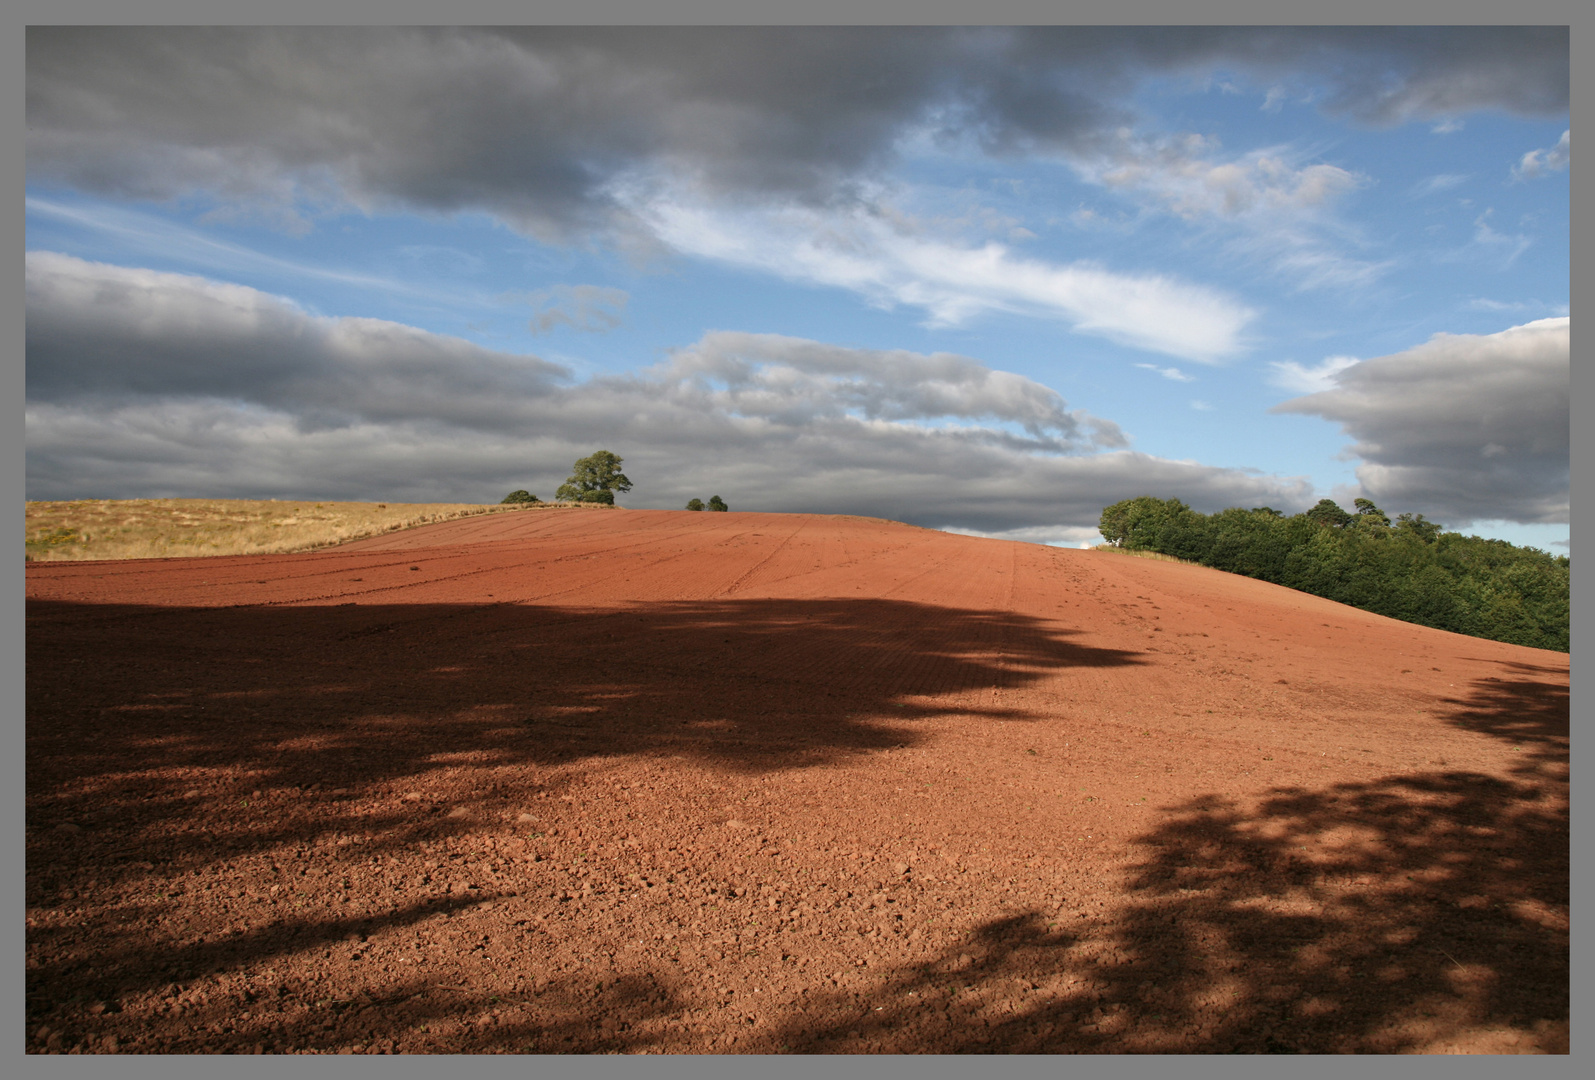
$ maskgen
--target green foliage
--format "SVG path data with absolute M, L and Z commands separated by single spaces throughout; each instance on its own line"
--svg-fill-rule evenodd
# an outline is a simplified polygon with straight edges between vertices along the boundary
M 600 503 L 613 505 L 615 492 L 625 493 L 634 485 L 620 470 L 623 459 L 607 450 L 600 450 L 575 462 L 572 475 L 556 492 L 556 499 L 563 501 Z
M 1108 543 L 1130 550 L 1155 552 L 1279 584 L 1384 615 L 1453 632 L 1566 652 L 1569 648 L 1569 559 L 1495 540 L 1446 532 L 1420 515 L 1400 514 L 1394 522 L 1368 499 L 1357 499 L 1355 516 L 1326 498 L 1303 514 L 1286 517 L 1264 506 L 1249 511 L 1233 507 L 1205 517 L 1178 501 L 1143 496 L 1111 505 L 1102 511 L 1100 529 Z
M 1352 522 L 1353 517 L 1331 499 L 1321 499 L 1315 506 L 1307 511 L 1304 516 L 1322 525 L 1334 527 L 1344 527 Z
M 1354 503 L 1358 517 L 1362 518 L 1364 523 L 1375 522 L 1387 528 L 1390 524 L 1390 520 L 1372 501 L 1365 498 L 1355 498 Z
M 701 499 L 693 498 L 686 504 L 685 509 L 689 511 L 704 511 L 705 505 Z
M 728 511 L 728 505 L 717 495 L 712 495 L 707 505 L 710 511 Z
M 536 503 L 540 501 L 537 496 L 533 495 L 523 489 L 514 491 L 501 500 L 501 505 L 506 504 L 527 504 Z

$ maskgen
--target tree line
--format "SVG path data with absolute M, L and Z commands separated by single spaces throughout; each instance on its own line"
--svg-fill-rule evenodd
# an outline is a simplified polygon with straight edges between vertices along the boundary
M 622 458 L 607 450 L 599 450 L 593 454 L 577 460 L 574 464 L 572 474 L 556 492 L 555 501 L 591 503 L 614 506 L 616 492 L 625 493 L 632 489 L 633 483 L 620 469 L 623 464 Z M 693 497 L 684 508 L 691 511 L 729 511 L 729 505 L 716 493 L 706 504 L 700 499 Z M 541 502 L 538 497 L 524 489 L 517 489 L 501 500 L 501 504 L 529 504 Z
M 1108 544 L 1128 550 L 1154 552 L 1278 584 L 1396 619 L 1473 636 L 1565 652 L 1569 651 L 1570 558 L 1502 541 L 1446 531 L 1420 514 L 1401 514 L 1393 521 L 1368 499 L 1357 498 L 1353 514 L 1326 498 L 1306 512 L 1290 516 L 1268 507 L 1226 509 L 1207 516 L 1194 511 L 1180 500 L 1140 496 L 1104 508 L 1099 527 Z

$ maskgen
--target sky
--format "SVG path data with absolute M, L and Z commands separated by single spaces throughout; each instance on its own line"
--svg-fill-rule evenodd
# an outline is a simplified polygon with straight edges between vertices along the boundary
M 733 509 L 863 514 L 962 532 L 1073 546 L 1097 542 L 1101 508 L 1139 494 L 1179 498 L 1201 512 L 1265 505 L 1295 513 L 1326 497 L 1423 515 L 1447 527 L 1561 552 L 1569 545 L 1569 54 L 1566 28 L 700 29 L 218 29 L 29 27 L 27 39 L 27 498 L 175 497 L 494 502 L 516 488 L 550 499 L 579 456 L 611 449 L 635 485 L 621 506 L 671 509 L 718 493 Z

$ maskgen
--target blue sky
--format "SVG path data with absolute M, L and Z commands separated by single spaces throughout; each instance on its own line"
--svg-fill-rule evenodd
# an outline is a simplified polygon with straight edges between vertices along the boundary
M 861 32 L 623 35 L 32 30 L 29 36 L 29 498 L 175 496 L 494 500 L 515 486 L 550 497 L 575 456 L 603 446 L 624 455 L 636 488 L 624 505 L 666 507 L 718 492 L 736 509 L 832 510 L 1060 544 L 1090 541 L 1101 505 L 1137 494 L 1179 497 L 1201 509 L 1371 496 L 1385 508 L 1555 551 L 1566 543 L 1569 214 L 1566 37 L 1457 31 L 1219 32 L 1209 41 L 1158 32 Z

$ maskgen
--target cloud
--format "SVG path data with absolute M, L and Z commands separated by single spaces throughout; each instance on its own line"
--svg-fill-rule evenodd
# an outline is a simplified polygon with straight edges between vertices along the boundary
M 1501 301 L 1484 297 L 1476 297 L 1469 300 L 1466 305 L 1469 309 L 1504 313 L 1508 312 L 1559 315 L 1568 315 L 1568 304 L 1551 304 L 1538 300 L 1512 301 Z
M 913 140 L 970 148 L 990 156 L 1084 154 L 1134 118 L 1133 95 L 1147 77 L 1225 73 L 1299 97 L 1314 96 L 1331 113 L 1378 126 L 1493 109 L 1533 116 L 1559 115 L 1569 107 L 1567 28 L 549 28 L 236 28 L 30 27 L 27 31 L 27 160 L 30 177 L 119 197 L 165 199 L 194 194 L 302 224 L 339 209 L 409 208 L 434 212 L 483 211 L 545 240 L 624 235 L 635 225 L 609 195 L 615 177 L 638 171 L 689 179 L 720 195 L 824 205 L 848 199 L 856 182 L 878 176 Z
M 1159 367 L 1153 364 L 1137 363 L 1136 367 L 1153 371 L 1167 379 L 1179 382 L 1188 382 L 1195 381 L 1195 377 L 1187 374 L 1176 367 Z
M 947 527 L 942 531 L 968 536 L 1070 547 L 1090 548 L 1105 542 L 1097 524 L 1086 526 L 1047 526 L 1025 527 L 1000 531 L 984 531 L 953 526 Z
M 1532 179 L 1569 168 L 1570 162 L 1570 129 L 1563 132 L 1558 142 L 1549 148 L 1532 150 L 1524 154 L 1512 171 L 1513 179 Z
M 841 211 L 798 208 L 730 210 L 688 200 L 685 194 L 638 191 L 624 197 L 655 234 L 678 250 L 798 281 L 850 289 L 882 307 L 909 306 L 927 311 L 931 325 L 954 326 L 985 313 L 1002 312 L 1061 319 L 1080 332 L 1199 362 L 1216 363 L 1243 349 L 1242 333 L 1256 313 L 1221 292 L 1163 275 L 1115 273 L 1088 262 L 1058 264 L 1017 256 L 999 242 L 970 247 L 924 236 L 911 220 L 880 203 Z
M 547 333 L 560 324 L 582 332 L 606 332 L 622 325 L 630 293 L 617 288 L 589 285 L 559 285 L 529 294 L 527 299 L 536 312 L 528 325 L 534 333 Z
M 570 375 L 566 369 L 534 357 L 506 355 L 457 339 L 378 319 L 312 317 L 285 299 L 240 286 L 197 277 L 95 264 L 46 251 L 27 253 L 27 394 L 30 402 L 205 397 L 284 411 L 304 428 L 341 426 L 359 420 L 375 422 L 434 421 L 505 430 L 524 419 L 516 401 L 545 396 Z
M 1509 267 L 1533 242 L 1533 237 L 1518 233 L 1506 234 L 1498 232 L 1490 225 L 1489 220 L 1494 213 L 1493 208 L 1489 208 L 1474 221 L 1475 230 L 1471 244 L 1475 247 L 1501 254 L 1503 266 Z
M 1465 174 L 1437 174 L 1426 178 L 1413 187 L 1412 194 L 1416 197 L 1425 197 L 1443 191 L 1449 190 L 1460 185 L 1468 180 L 1469 176 Z
M 637 488 L 627 505 L 673 508 L 712 489 L 739 508 L 864 514 L 990 532 L 1089 528 L 1105 505 L 1139 493 L 1175 494 L 1203 510 L 1243 504 L 1309 505 L 1312 492 L 1306 481 L 1136 454 L 1115 423 L 1072 408 L 1051 388 L 964 356 L 850 348 L 778 335 L 712 332 L 646 370 L 577 382 L 558 365 L 381 320 L 317 317 L 276 296 L 203 278 L 97 264 L 45 251 L 27 254 L 27 468 L 29 498 L 169 496 L 294 497 L 487 501 L 517 487 L 551 494 L 576 458 L 604 446 L 622 454 Z
M 1294 278 L 1302 289 L 1364 286 L 1384 273 L 1391 263 L 1362 260 L 1344 249 L 1361 245 L 1355 230 L 1335 218 L 1334 209 L 1344 196 L 1369 184 L 1367 177 L 1328 163 L 1307 163 L 1300 152 L 1288 147 L 1273 147 L 1226 159 L 1215 141 L 1196 134 L 1147 140 L 1125 133 L 1114 141 L 1104 141 L 1096 158 L 1076 160 L 1076 169 L 1083 179 L 1141 200 L 1143 205 L 1209 230 L 1220 229 L 1235 235 L 1227 247 L 1235 255 L 1267 265 Z
M 1357 358 L 1344 356 L 1328 357 L 1316 367 L 1308 367 L 1294 361 L 1283 361 L 1269 362 L 1272 373 L 1267 380 L 1272 385 L 1299 393 L 1315 393 L 1330 389 L 1335 385 L 1337 374 L 1360 363 Z
M 1421 512 L 1456 529 L 1484 519 L 1526 523 L 1561 523 L 1569 521 L 1569 433 L 1570 319 L 1542 319 L 1489 335 L 1438 334 L 1414 349 L 1348 366 L 1335 374 L 1335 387 L 1277 405 L 1272 411 L 1315 415 L 1338 423 L 1355 441 L 1349 450 L 1363 460 L 1356 473 L 1364 492 L 1387 510 Z
M 28 180 L 122 199 L 193 200 L 207 219 L 246 217 L 302 233 L 337 213 L 485 214 L 543 242 L 609 247 L 645 261 L 675 250 L 859 292 L 875 304 L 918 306 L 939 326 L 998 311 L 1066 319 L 1077 331 L 1207 363 L 1234 354 L 1250 311 L 1194 285 L 1097 266 L 1018 259 L 1004 247 L 882 232 L 880 186 L 906 158 L 928 149 L 1000 160 L 1026 156 L 1068 161 L 1187 219 L 1226 222 L 1243 235 L 1231 252 L 1290 276 L 1302 288 L 1364 288 L 1390 265 L 1358 256 L 1356 239 L 1328 211 L 1366 179 L 1333 163 L 1297 161 L 1278 148 L 1224 161 L 1182 139 L 1125 143 L 1137 123 L 1136 92 L 1151 79 L 1177 77 L 1250 84 L 1364 124 L 1388 125 L 1491 109 L 1539 117 L 1567 110 L 1568 37 L 1565 28 L 688 28 L 328 28 L 29 27 L 26 38 Z M 1016 224 L 1003 235 L 1021 241 L 1030 233 Z
M 1108 157 L 1082 166 L 1083 176 L 1109 188 L 1146 190 L 1170 211 L 1188 220 L 1211 216 L 1233 218 L 1254 214 L 1269 215 L 1320 208 L 1367 183 L 1367 178 L 1328 163 L 1297 165 L 1283 148 L 1254 151 L 1231 161 L 1213 160 L 1211 153 L 1217 145 L 1199 135 L 1150 142 L 1128 141 L 1112 148 Z
M 343 269 L 314 262 L 281 258 L 217 239 L 204 233 L 155 216 L 123 208 L 102 206 L 80 207 L 30 195 L 25 200 L 26 212 L 92 231 L 121 247 L 164 258 L 176 257 L 193 266 L 225 274 L 267 273 L 301 279 L 307 278 L 429 300 L 444 298 L 456 304 L 482 303 L 478 297 L 452 291 L 444 292 L 436 280 L 421 284 Z M 411 247 L 404 253 L 413 260 L 420 251 Z M 475 257 L 460 253 L 467 260 Z

